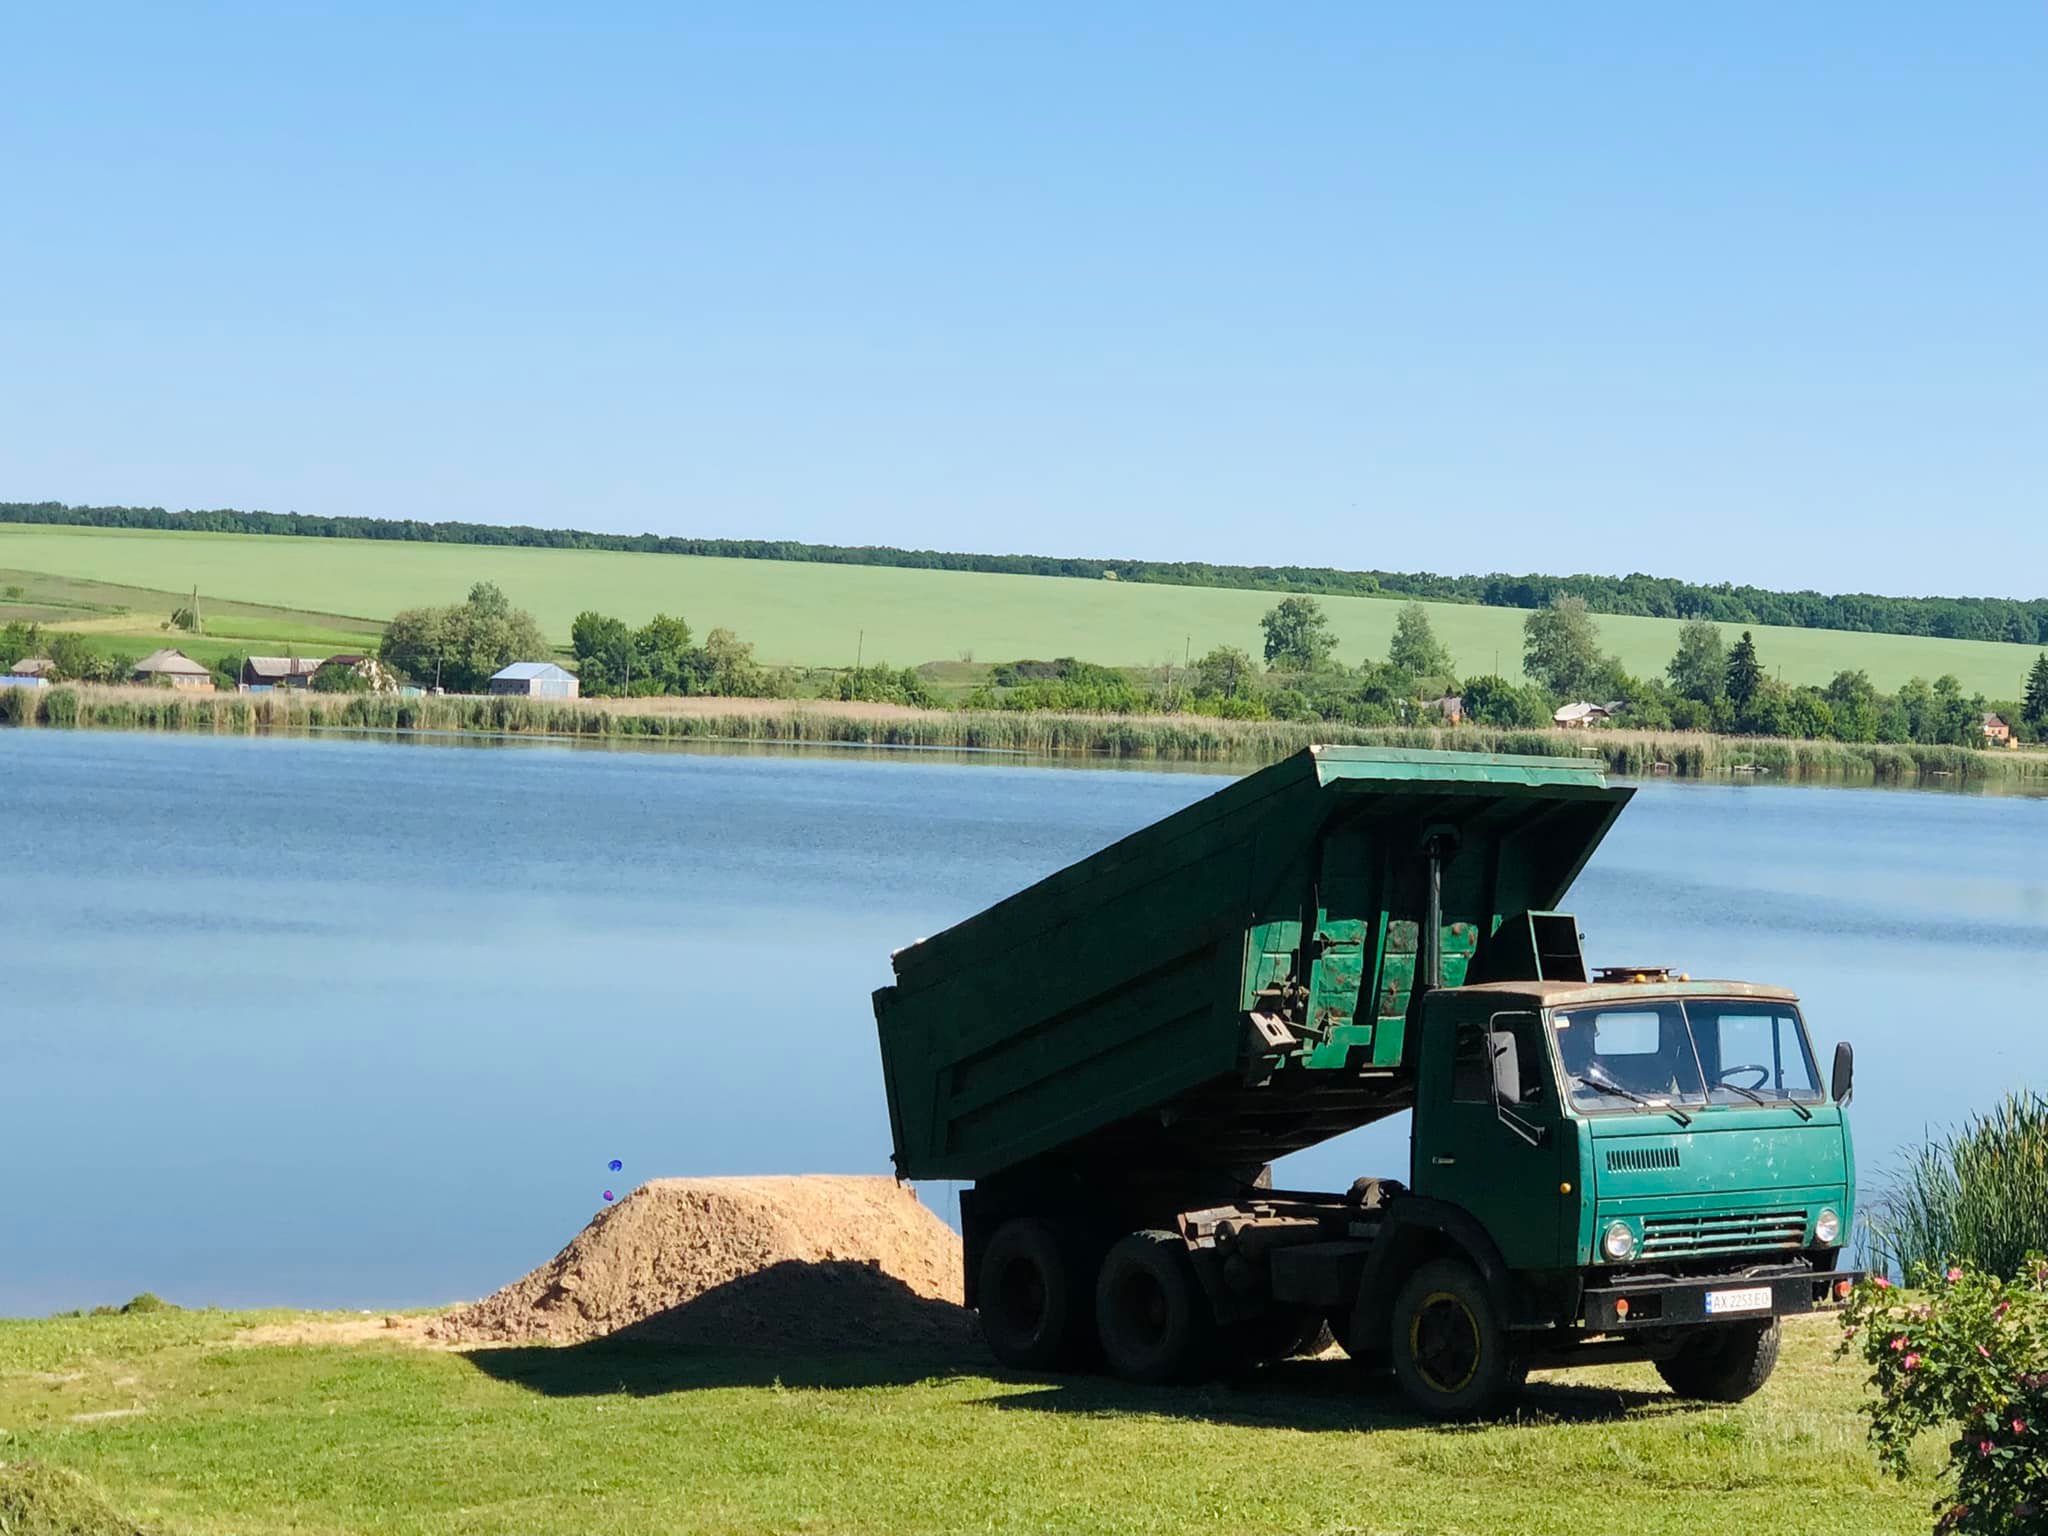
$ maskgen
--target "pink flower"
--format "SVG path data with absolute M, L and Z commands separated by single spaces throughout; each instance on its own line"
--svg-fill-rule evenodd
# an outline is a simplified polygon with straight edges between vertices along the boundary
M 1874 1285 L 1880 1289 L 1890 1289 L 1891 1283 L 1886 1276 L 1881 1275 L 1874 1277 Z
M 2011 1307 L 2011 1302 L 2009 1298 L 2005 1300 L 2002 1300 L 1994 1310 L 1994 1318 L 2002 1318 Z
M 1994 1447 L 1993 1442 L 1988 1439 L 1982 1439 L 1978 1445 L 1978 1453 L 1981 1458 L 1987 1458 L 1992 1454 Z
M 1910 1371 L 1916 1369 L 1921 1362 L 1921 1354 L 1910 1352 L 1905 1355 L 1902 1363 L 1905 1370 Z
M 1987 1360 L 1991 1358 L 1991 1351 L 1984 1344 L 1980 1343 L 1975 1347 L 1980 1355 Z
M 1951 1283 L 1959 1282 L 1963 1277 L 1963 1272 L 1960 1267 L 1952 1266 L 1945 1271 L 1945 1278 Z
M 1904 1336 L 1895 1336 L 1890 1342 L 1889 1347 L 1895 1352 L 1903 1350 L 1907 1341 Z
M 2011 1422 L 2012 1431 L 2016 1435 L 2023 1435 L 2027 1433 L 2027 1424 L 2025 1420 L 2020 1418 L 2014 1418 Z

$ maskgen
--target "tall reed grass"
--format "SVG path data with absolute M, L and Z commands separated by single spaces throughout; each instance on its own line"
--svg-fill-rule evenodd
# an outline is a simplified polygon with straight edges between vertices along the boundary
M 1875 1258 L 1893 1272 L 1908 1277 L 1919 1267 L 1969 1263 L 2002 1277 L 2015 1276 L 2027 1254 L 2048 1251 L 2048 1097 L 2012 1091 L 1987 1112 L 1973 1117 L 1947 1136 L 1932 1140 L 1903 1158 L 1888 1188 L 1879 1195 L 1868 1221 Z
M 1571 731 L 1352 727 L 1317 723 L 991 711 L 866 712 L 817 702 L 691 711 L 657 700 L 641 711 L 619 701 L 547 701 L 510 697 L 281 693 L 255 695 L 190 693 L 161 689 L 66 686 L 37 693 L 23 691 L 0 709 L 0 723 L 231 732 L 321 729 L 476 732 L 582 737 L 873 745 L 1004 751 L 1036 757 L 1084 756 L 1258 766 L 1317 743 L 1439 748 L 1518 756 L 1592 756 L 1618 775 L 1698 778 L 1744 773 L 1783 779 L 1914 785 L 2048 779 L 2048 756 L 1951 747 L 1871 745 L 1613 730 Z

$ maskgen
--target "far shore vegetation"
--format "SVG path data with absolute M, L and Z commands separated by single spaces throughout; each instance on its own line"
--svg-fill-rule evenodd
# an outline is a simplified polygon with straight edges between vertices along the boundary
M 1520 676 L 1460 676 L 1420 602 L 1401 606 L 1385 656 L 1346 661 L 1319 601 L 1305 594 L 1282 597 L 1263 616 L 1261 655 L 1225 645 L 1160 666 L 1111 666 L 1071 657 L 898 666 L 863 658 L 844 668 L 784 668 L 759 662 L 749 641 L 722 626 L 700 636 L 681 615 L 659 614 L 637 627 L 592 609 L 576 616 L 562 661 L 576 670 L 585 700 L 554 702 L 488 697 L 491 675 L 510 662 L 556 656 L 537 622 L 493 583 L 479 581 L 460 604 L 403 610 L 360 643 L 392 691 L 373 689 L 364 672 L 337 669 L 315 680 L 315 693 L 235 693 L 247 651 L 217 647 L 202 653 L 220 693 L 167 690 L 159 699 L 124 688 L 139 653 L 108 646 L 101 635 L 16 619 L 0 627 L 0 671 L 32 657 L 55 688 L 0 690 L 0 723 L 231 730 L 323 728 L 473 730 L 583 736 L 852 742 L 1253 764 L 1322 740 L 1602 757 L 1616 772 L 1700 777 L 1729 772 L 1892 782 L 2048 778 L 2048 755 L 2004 748 L 2048 743 L 2048 651 L 2039 653 L 2008 699 L 1987 699 L 1946 675 L 1880 691 L 1862 670 L 1841 670 L 1824 686 L 1781 683 L 1751 632 L 1728 645 L 1713 622 L 1687 621 L 1660 675 L 1634 676 L 1603 645 L 1597 619 L 1581 598 L 1564 596 L 1525 617 Z M 197 644 L 213 621 L 195 592 L 163 624 L 165 643 Z M 783 707 L 716 708 L 718 699 L 768 701 Z M 667 698 L 698 702 L 681 712 L 646 705 Z M 885 714 L 842 706 L 894 706 Z

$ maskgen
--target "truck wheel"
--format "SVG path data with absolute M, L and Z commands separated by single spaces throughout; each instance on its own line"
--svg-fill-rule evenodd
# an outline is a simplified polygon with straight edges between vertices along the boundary
M 1046 1221 L 1017 1217 L 998 1226 L 984 1250 L 977 1279 L 976 1300 L 983 1337 L 998 1360 L 1011 1368 L 1039 1371 L 1055 1369 L 1070 1358 L 1076 1311 L 1073 1277 L 1057 1232 Z
M 1425 1413 L 1443 1419 L 1478 1419 L 1496 1410 L 1516 1388 L 1520 1379 L 1492 1299 L 1478 1271 L 1462 1259 L 1444 1258 L 1423 1263 L 1403 1284 L 1393 1306 L 1390 1349 L 1395 1374 L 1408 1398 Z
M 1095 1298 L 1097 1325 L 1104 1354 L 1114 1374 L 1132 1382 L 1155 1384 L 1189 1379 L 1211 1364 L 1214 1329 L 1211 1311 L 1180 1236 L 1170 1231 L 1143 1231 L 1127 1236 L 1112 1246 L 1102 1263 Z
M 1773 1372 L 1778 1356 L 1781 1334 L 1779 1320 L 1775 1319 L 1717 1326 L 1686 1344 L 1677 1354 L 1657 1362 L 1657 1370 L 1669 1387 L 1681 1397 L 1729 1404 L 1747 1399 L 1761 1388 Z

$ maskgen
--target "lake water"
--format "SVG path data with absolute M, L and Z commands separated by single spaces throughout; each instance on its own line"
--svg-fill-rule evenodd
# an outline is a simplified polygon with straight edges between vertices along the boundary
M 868 992 L 888 980 L 890 951 L 1221 785 L 1202 773 L 1062 769 L 826 753 L 779 756 L 12 730 L 0 742 L 0 1315 L 37 1313 L 156 1291 L 186 1304 L 386 1307 L 481 1295 L 555 1252 L 602 1202 L 653 1175 L 886 1170 L 889 1144 Z M 2048 799 L 1655 783 L 1641 791 L 1572 895 L 1593 963 L 1650 963 L 1790 984 L 1802 993 L 1823 1062 L 1839 1037 L 1859 1048 L 1855 1129 L 1867 1185 L 1898 1147 L 2021 1084 L 2048 1085 L 2041 977 L 2048 958 Z M 1404 1121 L 1305 1152 L 1283 1169 L 1284 1181 L 1342 1186 L 1358 1172 L 1405 1172 Z

